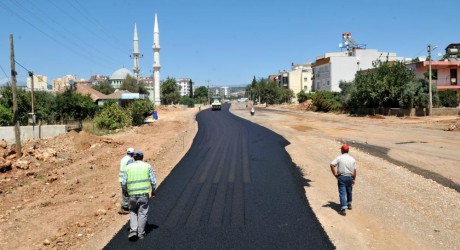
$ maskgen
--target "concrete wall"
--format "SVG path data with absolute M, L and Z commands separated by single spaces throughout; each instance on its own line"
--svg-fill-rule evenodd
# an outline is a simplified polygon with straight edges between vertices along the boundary
M 376 109 L 368 108 L 362 108 L 358 109 L 349 110 L 352 115 L 364 116 L 365 115 L 373 115 L 378 114 L 390 116 L 425 116 L 429 113 L 428 109 L 422 108 L 412 109 L 390 108 L 374 108 Z M 460 109 L 456 108 L 432 108 L 433 116 L 460 116 Z
M 44 125 L 40 126 L 21 126 L 20 131 L 21 141 L 25 141 L 31 139 L 39 139 L 51 137 L 67 132 L 66 125 Z M 10 126 L 6 127 L 0 127 L 0 140 L 3 139 L 9 143 L 7 144 L 12 144 L 16 142 L 15 137 L 14 127 Z
M 460 116 L 460 109 L 458 108 L 432 108 L 433 116 L 453 116 L 455 115 Z

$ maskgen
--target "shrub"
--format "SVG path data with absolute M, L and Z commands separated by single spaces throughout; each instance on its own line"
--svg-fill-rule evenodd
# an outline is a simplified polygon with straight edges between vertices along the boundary
M 303 91 L 305 90 L 300 91 L 297 95 L 297 99 L 299 103 L 301 103 L 305 102 L 305 101 L 310 99 L 312 100 L 316 98 L 316 94 L 314 92 L 312 93 L 307 93 Z
M 452 90 L 446 90 L 442 91 L 439 91 L 438 94 L 440 101 L 442 106 L 447 107 L 457 107 L 459 102 L 456 91 Z
M 144 123 L 145 118 L 153 113 L 155 107 L 154 106 L 149 100 L 137 100 L 132 103 L 131 108 L 131 112 L 132 124 L 136 126 Z
M 180 101 L 181 106 L 182 105 L 186 105 L 191 108 L 194 107 L 195 104 L 194 99 L 193 99 L 188 96 L 183 96 Z
M 131 114 L 130 110 L 125 110 L 121 108 L 116 104 L 112 104 L 112 105 L 105 107 L 97 118 L 96 120 L 96 124 L 98 128 L 103 129 L 113 130 L 123 128 L 131 125 L 132 121 Z
M 317 111 L 329 112 L 332 111 L 338 111 L 340 110 L 342 106 L 340 102 L 340 93 L 336 92 L 326 91 L 318 91 L 317 93 L 316 91 L 316 96 L 313 100 L 313 104 L 317 107 Z

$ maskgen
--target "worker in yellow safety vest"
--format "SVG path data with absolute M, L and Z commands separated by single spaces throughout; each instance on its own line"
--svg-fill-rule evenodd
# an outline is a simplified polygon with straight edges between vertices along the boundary
M 122 196 L 121 207 L 118 213 L 121 214 L 128 214 L 129 212 L 128 204 L 129 200 L 128 196 L 125 195 L 126 192 L 123 191 L 122 181 L 123 177 L 126 172 L 126 166 L 131 163 L 133 162 L 133 158 L 134 150 L 133 148 L 128 148 L 127 151 L 126 155 L 121 159 L 120 164 L 119 175 L 119 179 L 120 185 L 122 189 Z
M 134 162 L 126 166 L 126 173 L 123 177 L 122 183 L 123 187 L 129 198 L 130 222 L 130 232 L 128 236 L 129 239 L 143 239 L 145 235 L 145 227 L 147 223 L 147 215 L 149 207 L 149 192 L 153 198 L 157 194 L 155 193 L 156 185 L 156 178 L 151 165 L 143 161 L 143 152 L 139 150 L 135 151 L 133 156 Z

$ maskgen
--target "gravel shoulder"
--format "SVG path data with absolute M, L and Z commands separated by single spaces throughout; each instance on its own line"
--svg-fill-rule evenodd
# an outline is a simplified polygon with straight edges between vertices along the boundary
M 248 109 L 240 105 L 232 105 L 232 113 L 266 127 L 285 137 L 291 143 L 286 148 L 293 161 L 302 172 L 306 181 L 305 194 L 312 208 L 329 236 L 338 249 L 366 248 L 385 249 L 460 249 L 460 193 L 446 183 L 441 184 L 433 180 L 430 175 L 438 175 L 451 181 L 450 185 L 455 186 L 459 178 L 458 163 L 460 156 L 459 132 L 443 130 L 449 123 L 456 122 L 456 117 L 432 119 L 403 119 L 391 117 L 384 119 L 378 119 L 286 110 L 275 107 L 275 112 L 257 108 L 255 116 L 250 116 Z M 343 141 L 351 144 L 351 155 L 355 157 L 358 163 L 358 177 L 354 189 L 354 207 L 345 217 L 338 214 L 339 205 L 336 180 L 330 173 L 329 162 L 340 153 L 339 146 Z M 418 169 L 426 170 L 426 177 L 412 171 L 406 165 L 414 166 Z

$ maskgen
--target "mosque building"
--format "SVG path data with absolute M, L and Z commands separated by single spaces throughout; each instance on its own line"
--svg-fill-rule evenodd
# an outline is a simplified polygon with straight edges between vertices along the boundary
M 154 38 L 152 47 L 154 54 L 154 59 L 153 70 L 154 74 L 153 81 L 146 82 L 146 88 L 149 93 L 148 96 L 151 101 L 156 105 L 160 105 L 161 104 L 160 100 L 161 96 L 160 89 L 160 57 L 159 53 L 160 49 L 159 34 L 159 30 L 158 25 L 157 16 L 155 13 L 154 28 Z M 138 45 L 139 43 L 138 38 L 137 27 L 136 23 L 134 27 L 133 52 L 132 56 L 133 60 L 133 72 L 126 68 L 121 68 L 112 73 L 109 79 L 110 84 L 116 89 L 119 89 L 124 81 L 128 75 L 138 80 L 141 80 L 140 74 L 139 59 L 141 56 Z

